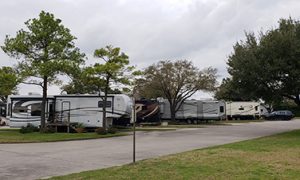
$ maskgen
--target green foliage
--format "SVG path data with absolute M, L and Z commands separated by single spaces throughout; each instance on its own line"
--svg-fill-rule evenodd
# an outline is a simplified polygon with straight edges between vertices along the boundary
M 19 129 L 0 129 L 0 143 L 18 143 L 39 142 L 49 142 L 62 141 L 75 140 L 92 139 L 122 136 L 129 135 L 126 133 L 120 133 L 103 135 L 99 135 L 93 132 L 89 133 L 90 132 L 84 133 L 43 133 L 37 132 L 22 134 L 19 131 Z
M 61 83 L 57 77 L 58 74 L 68 74 L 77 69 L 78 69 L 79 64 L 83 63 L 84 54 L 81 54 L 74 44 L 75 37 L 71 35 L 70 30 L 62 25 L 60 19 L 55 19 L 53 14 L 42 11 L 37 18 L 31 19 L 25 22 L 28 31 L 22 29 L 18 31 L 15 37 L 6 36 L 4 46 L 0 46 L 6 54 L 19 60 L 17 68 L 20 76 L 25 79 L 23 83 L 39 85 L 43 88 L 43 97 L 41 119 L 41 127 L 45 128 L 45 108 L 47 93 L 47 88 L 48 84 L 56 84 Z M 31 77 L 35 77 L 39 80 L 33 79 L 35 80 L 30 79 Z
M 290 19 L 281 19 L 279 22 L 279 27 L 268 31 L 265 33 L 261 32 L 257 39 L 253 33 L 246 34 L 246 41 L 237 42 L 234 48 L 234 52 L 229 56 L 228 63 L 228 71 L 231 76 L 231 80 L 232 86 L 228 88 L 232 91 L 238 90 L 239 94 L 242 96 L 250 97 L 250 99 L 262 99 L 271 104 L 275 104 L 282 101 L 283 98 L 288 98 L 292 100 L 297 104 L 300 105 L 299 95 L 300 91 L 300 62 L 298 58 L 300 54 L 300 25 L 299 21 Z
M 39 130 L 39 128 L 35 126 L 34 126 L 31 124 L 27 124 L 27 126 L 22 126 L 19 131 L 19 132 L 23 134 L 27 133 L 38 132 Z
M 76 125 L 75 123 L 75 128 L 85 128 L 84 124 L 82 123 L 77 123 Z
M 92 77 L 96 77 L 99 78 L 94 80 L 95 84 L 99 84 L 99 87 L 103 92 L 110 87 L 111 84 L 124 85 L 131 85 L 131 81 L 129 80 L 134 76 L 133 71 L 135 67 L 133 66 L 129 66 L 129 61 L 128 57 L 125 53 L 121 52 L 120 53 L 120 48 L 115 48 L 112 46 L 106 46 L 105 48 L 97 49 L 95 50 L 94 55 L 96 57 L 101 59 L 105 62 L 104 64 L 100 63 L 95 63 L 93 67 L 88 68 L 88 72 Z
M 69 84 L 62 86 L 61 90 L 65 92 L 67 92 L 67 94 L 87 94 L 85 93 L 92 94 L 98 94 L 101 89 L 104 85 L 104 82 L 99 79 L 97 78 L 99 77 L 94 77 L 90 76 L 90 68 L 81 68 L 83 69 L 79 69 L 71 74 L 70 73 L 71 81 Z M 118 89 L 113 89 L 110 87 L 109 86 L 108 93 L 111 94 L 121 94 L 122 92 Z
M 134 75 L 135 77 L 141 73 L 138 71 L 134 71 L 135 67 L 133 66 L 129 66 L 129 62 L 128 57 L 126 54 L 120 52 L 120 48 L 115 48 L 111 46 L 105 46 L 107 47 L 95 50 L 94 56 L 104 61 L 104 63 L 96 63 L 92 66 L 78 69 L 71 74 L 72 81 L 68 84 L 62 87 L 62 90 L 67 92 L 69 94 L 73 94 L 77 93 L 82 94 L 86 93 L 95 94 L 106 91 L 110 94 L 118 94 L 122 93 L 122 91 L 127 93 L 131 91 L 130 86 L 133 82 Z M 116 86 L 116 88 L 111 88 L 112 85 Z
M 279 110 L 288 110 L 292 111 L 292 112 L 296 117 L 300 117 L 300 107 L 292 101 L 287 99 L 284 99 L 284 101 L 278 104 L 274 104 L 272 108 L 273 108 L 274 111 Z
M 74 126 L 76 132 L 78 133 L 82 133 L 86 132 L 86 131 L 85 127 L 83 123 L 76 123 Z
M 235 84 L 233 83 L 232 79 L 228 78 L 224 78 L 220 86 L 218 87 L 214 97 L 217 99 L 221 100 L 234 101 L 249 101 L 254 98 L 252 97 L 250 97 L 248 93 L 244 93 L 240 88 L 236 88 Z
M 169 100 L 172 119 L 173 121 L 176 113 L 180 107 L 183 101 L 190 97 L 196 92 L 200 90 L 209 91 L 215 90 L 216 80 L 216 76 L 217 70 L 213 68 L 208 68 L 201 71 L 193 65 L 191 61 L 183 60 L 173 61 L 161 61 L 148 67 L 144 73 L 144 78 L 139 80 L 138 86 L 136 86 L 136 90 L 142 97 L 153 98 L 157 98 L 158 95 L 168 99 Z
M 63 26 L 60 19 L 55 19 L 54 15 L 46 12 L 42 11 L 38 18 L 31 19 L 25 22 L 28 32 L 22 29 L 18 31 L 15 37 L 6 36 L 4 46 L 1 47 L 5 53 L 20 60 L 18 69 L 23 77 L 30 77 L 32 76 L 42 78 L 45 76 L 49 78 L 48 81 L 50 83 L 55 82 L 57 73 L 63 72 L 70 73 L 78 64 L 83 62 L 84 55 L 80 53 L 78 48 L 75 48 L 74 43 L 75 37 L 70 34 L 70 30 Z
M 0 101 L 6 102 L 7 96 L 13 94 L 15 94 L 17 91 L 17 86 L 20 80 L 17 73 L 13 68 L 9 67 L 3 67 L 1 68 L 0 69 Z

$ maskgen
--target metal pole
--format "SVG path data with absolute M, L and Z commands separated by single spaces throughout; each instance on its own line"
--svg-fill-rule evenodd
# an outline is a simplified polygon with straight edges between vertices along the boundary
M 133 116 L 132 114 L 133 118 L 132 116 L 133 120 L 133 163 L 135 163 L 136 145 L 136 136 L 135 138 L 136 134 L 135 129 L 136 123 L 135 125 L 136 121 L 136 114 L 135 103 L 135 99 L 133 96 Z

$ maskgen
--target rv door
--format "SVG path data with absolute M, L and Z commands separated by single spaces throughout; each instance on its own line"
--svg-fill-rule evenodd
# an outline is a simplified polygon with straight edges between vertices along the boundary
M 70 122 L 70 101 L 63 101 L 61 105 L 61 122 L 68 123 Z

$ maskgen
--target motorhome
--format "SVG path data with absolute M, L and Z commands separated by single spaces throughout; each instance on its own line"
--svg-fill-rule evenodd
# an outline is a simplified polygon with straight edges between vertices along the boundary
M 107 123 L 111 124 L 113 120 L 117 121 L 122 118 L 126 118 L 129 120 L 131 112 L 132 105 L 132 101 L 127 95 L 121 94 L 115 94 L 111 95 L 108 95 L 106 105 L 103 103 L 103 96 L 95 95 L 62 95 L 48 96 L 46 103 L 46 118 L 47 122 L 66 123 L 82 123 L 86 127 L 102 127 L 102 121 L 103 113 L 102 109 L 104 105 L 106 106 L 106 110 L 107 112 L 106 116 L 110 121 Z M 42 96 L 38 95 L 12 95 L 8 96 L 7 107 L 8 111 L 7 114 L 7 118 L 10 122 L 10 127 L 20 127 L 25 126 L 30 123 L 35 126 L 39 126 L 41 119 L 41 112 Z
M 225 119 L 225 103 L 224 101 L 204 100 L 185 100 L 182 104 L 179 109 L 176 113 L 175 115 L 175 119 L 181 121 L 185 121 L 189 123 L 197 123 L 198 121 L 205 120 L 218 120 Z M 170 105 L 168 101 L 168 100 L 160 98 L 159 101 L 160 105 L 161 117 L 162 120 L 171 119 Z
M 226 113 L 227 119 L 257 119 L 268 112 L 267 108 L 262 104 L 260 102 L 252 101 L 237 101 L 233 102 L 226 102 Z

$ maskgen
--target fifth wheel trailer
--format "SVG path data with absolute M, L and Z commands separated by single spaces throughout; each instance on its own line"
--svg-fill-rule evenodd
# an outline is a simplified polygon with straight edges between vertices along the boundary
M 103 115 L 102 108 L 104 105 L 102 98 L 98 95 L 56 95 L 54 96 L 48 96 L 46 104 L 46 119 L 48 123 L 53 122 L 53 121 L 63 123 L 67 122 L 72 123 L 82 123 L 86 127 L 102 127 L 102 119 Z M 39 126 L 41 119 L 41 110 L 42 96 L 38 95 L 12 95 L 8 97 L 7 108 L 7 118 L 10 122 L 10 127 L 20 127 L 28 125 L 26 124 L 31 124 L 35 126 Z M 131 112 L 132 107 L 132 103 L 131 99 L 127 96 L 122 94 L 114 94 L 107 97 L 106 109 L 107 111 L 107 118 L 117 121 L 121 119 L 129 119 Z

